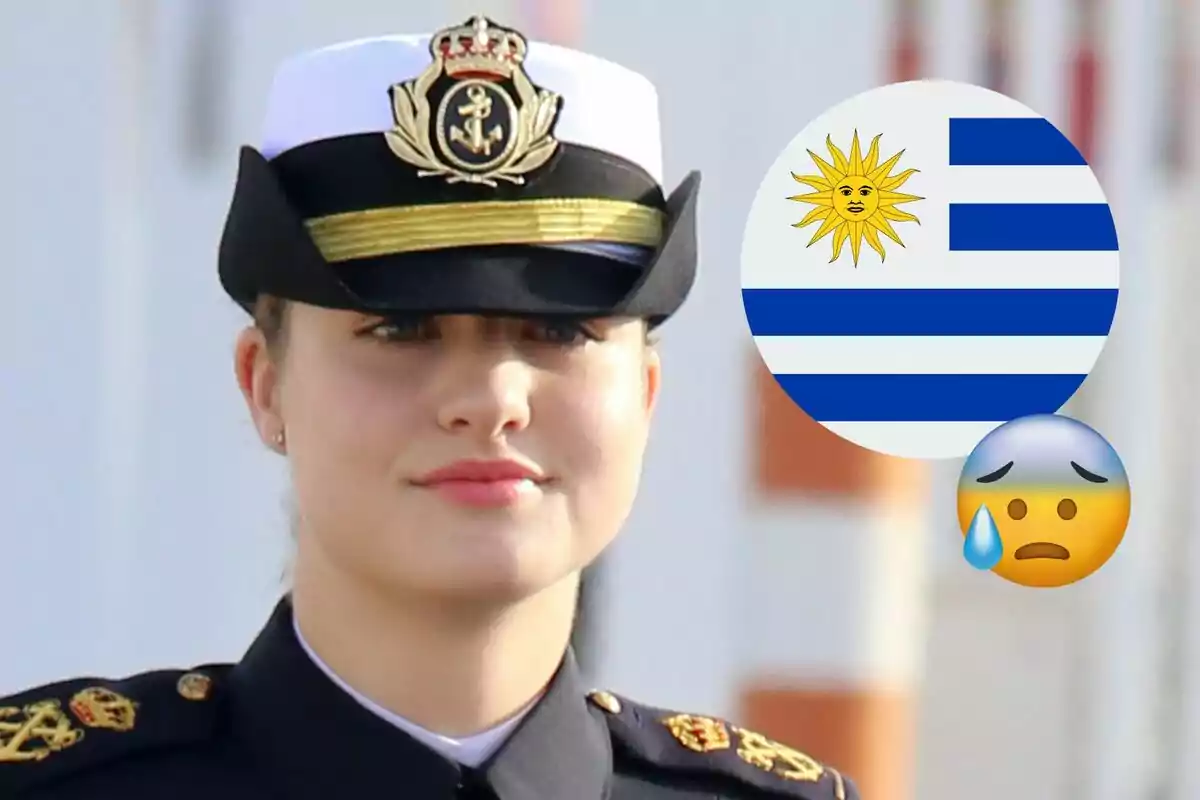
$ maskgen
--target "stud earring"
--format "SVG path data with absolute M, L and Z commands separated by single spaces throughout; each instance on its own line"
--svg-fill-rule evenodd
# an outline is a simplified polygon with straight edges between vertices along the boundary
M 286 440 L 284 431 L 282 429 L 276 433 L 273 438 L 273 442 L 278 448 L 282 449 L 285 445 Z

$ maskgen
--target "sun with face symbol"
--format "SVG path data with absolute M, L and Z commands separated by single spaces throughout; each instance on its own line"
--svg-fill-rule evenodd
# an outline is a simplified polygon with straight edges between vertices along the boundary
M 792 227 L 802 228 L 819 221 L 821 225 L 810 240 L 809 247 L 832 233 L 832 263 L 840 257 L 844 243 L 849 241 L 853 262 L 857 268 L 863 240 L 885 260 L 887 256 L 879 233 L 903 247 L 903 242 L 892 226 L 892 222 L 920 222 L 916 216 L 896 207 L 901 204 L 917 201 L 925 198 L 896 191 L 918 170 L 910 168 L 893 175 L 892 171 L 903 155 L 903 150 L 879 164 L 879 141 L 882 134 L 875 136 L 865 157 L 861 153 L 859 137 L 855 130 L 848 158 L 827 135 L 826 144 L 833 163 L 827 162 L 811 150 L 807 151 L 822 175 L 791 175 L 795 180 L 817 191 L 786 198 L 817 206 Z

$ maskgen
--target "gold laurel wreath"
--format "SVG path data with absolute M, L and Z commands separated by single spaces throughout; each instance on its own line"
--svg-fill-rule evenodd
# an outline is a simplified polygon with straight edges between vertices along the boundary
M 396 126 L 384 134 L 389 146 L 398 157 L 419 168 L 418 177 L 447 176 L 447 183 L 470 182 L 496 187 L 496 178 L 520 185 L 525 182 L 524 175 L 546 163 L 553 154 L 558 143 L 549 133 L 555 118 L 558 95 L 545 90 L 537 91 L 521 68 L 514 70 L 513 83 L 521 103 L 515 127 L 516 139 L 510 154 L 503 162 L 487 172 L 471 173 L 456 169 L 442 162 L 434 149 L 430 136 L 431 109 L 426 94 L 442 72 L 443 62 L 439 57 L 414 80 L 398 85 L 393 93 L 393 109 Z

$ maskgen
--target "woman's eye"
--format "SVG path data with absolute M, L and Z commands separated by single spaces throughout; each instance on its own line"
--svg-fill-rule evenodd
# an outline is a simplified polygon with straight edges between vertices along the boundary
M 569 345 L 581 344 L 587 341 L 594 341 L 598 338 L 587 329 L 585 325 L 576 321 L 533 321 L 527 327 L 527 336 L 536 341 L 552 344 Z
M 431 332 L 430 327 L 424 320 L 388 320 L 376 324 L 365 330 L 364 334 L 380 341 L 387 342 L 399 342 L 414 341 L 428 337 Z
M 504 322 L 501 330 L 490 331 L 480 335 L 516 342 L 521 341 L 564 346 L 572 346 L 599 339 L 583 322 L 572 320 L 513 320 Z M 410 320 L 402 319 L 391 319 L 379 321 L 363 329 L 359 335 L 386 343 L 406 343 L 425 342 L 442 338 L 442 332 L 436 319 L 415 318 Z

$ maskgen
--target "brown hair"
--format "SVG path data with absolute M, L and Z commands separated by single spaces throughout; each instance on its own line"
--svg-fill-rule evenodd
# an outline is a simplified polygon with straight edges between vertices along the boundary
M 289 305 L 287 300 L 273 295 L 261 295 L 256 302 L 253 311 L 254 324 L 262 333 L 266 342 L 267 348 L 274 356 L 280 355 L 285 345 L 288 310 Z

